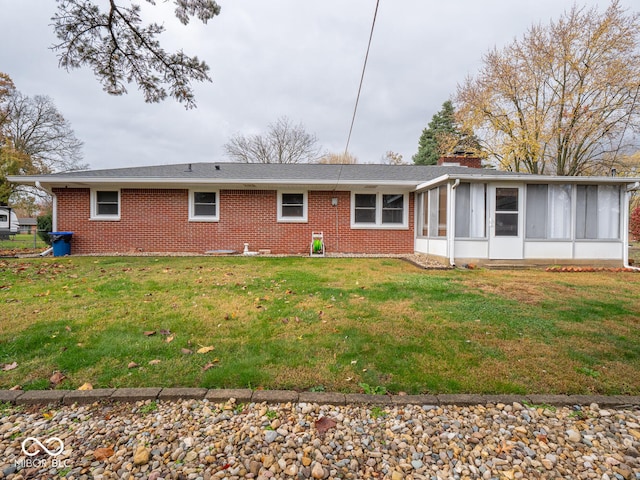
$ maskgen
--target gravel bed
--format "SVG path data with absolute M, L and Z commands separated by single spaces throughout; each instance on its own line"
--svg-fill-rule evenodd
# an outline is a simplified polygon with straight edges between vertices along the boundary
M 97 404 L 56 408 L 3 406 L 0 427 L 0 478 L 13 479 L 192 479 L 272 479 L 381 478 L 394 480 L 427 479 L 550 479 L 555 478 L 621 480 L 640 480 L 640 409 L 608 410 L 593 404 L 588 407 L 561 408 L 526 406 L 517 403 L 467 406 L 332 406 L 300 403 L 269 405 L 263 403 L 237 404 L 232 400 L 225 404 L 214 404 L 204 400 L 141 402 L 130 404 Z M 22 452 L 35 453 L 37 440 L 59 455 L 53 457 L 43 451 L 31 457 Z

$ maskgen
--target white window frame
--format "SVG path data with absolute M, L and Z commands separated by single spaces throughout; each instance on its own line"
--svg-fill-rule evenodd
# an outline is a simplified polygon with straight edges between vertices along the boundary
M 121 217 L 121 189 L 105 188 L 95 188 L 90 190 L 90 220 L 96 220 L 119 221 Z M 118 214 L 98 214 L 98 192 L 117 192 L 118 198 Z
M 372 229 L 403 230 L 408 229 L 409 205 L 409 194 L 406 192 L 390 191 L 351 191 L 351 215 L 350 224 L 352 229 Z M 382 223 L 383 195 L 403 195 L 403 218 L 402 223 Z M 365 223 L 360 222 L 356 224 L 355 219 L 356 210 L 355 205 L 356 195 L 376 195 L 375 222 Z
M 308 223 L 308 191 L 280 190 L 277 193 L 277 222 L 282 223 Z M 283 198 L 283 194 L 292 194 L 303 195 L 303 212 L 302 216 L 293 217 L 291 216 L 282 216 Z
M 189 189 L 189 222 L 218 222 L 220 214 L 220 195 L 218 189 L 198 188 Z M 216 215 L 195 215 L 195 193 L 216 193 Z

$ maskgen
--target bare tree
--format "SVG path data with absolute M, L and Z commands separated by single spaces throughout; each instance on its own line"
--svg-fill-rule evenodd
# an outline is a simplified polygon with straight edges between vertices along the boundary
M 458 114 L 464 125 L 478 133 L 483 148 L 506 169 L 540 174 L 581 175 L 595 170 L 594 166 L 605 159 L 613 160 L 626 151 L 628 141 L 640 128 L 640 13 L 627 14 L 618 0 L 614 0 L 604 13 L 575 6 L 556 21 L 546 26 L 538 25 L 531 27 L 521 40 L 517 40 L 502 50 L 495 49 L 484 55 L 484 64 L 477 76 L 466 80 L 457 93 Z
M 121 95 L 127 92 L 126 83 L 136 83 L 148 102 L 159 102 L 169 95 L 189 108 L 196 107 L 191 81 L 210 81 L 208 65 L 195 56 L 191 57 L 180 51 L 169 53 L 162 48 L 157 37 L 165 30 L 164 26 L 154 23 L 143 25 L 139 5 L 122 6 L 115 0 L 109 0 L 107 10 L 103 11 L 94 0 L 58 0 L 58 10 L 52 19 L 55 33 L 60 42 L 52 47 L 58 51 L 59 64 L 67 70 L 84 66 L 91 68 L 107 92 L 114 95 Z M 204 23 L 220 13 L 220 6 L 214 0 L 171 0 L 176 5 L 175 16 L 186 26 L 194 15 Z M 156 0 L 145 0 L 155 6 Z
M 406 165 L 408 162 L 404 162 L 402 154 L 389 150 L 385 154 L 382 158 L 382 163 L 392 165 Z
M 77 169 L 84 166 L 79 164 L 82 157 L 81 152 L 82 142 L 77 139 L 69 123 L 56 108 L 52 100 L 46 96 L 39 96 L 29 97 L 18 92 L 14 92 L 9 98 L 7 105 L 9 115 L 4 130 L 5 137 L 9 139 L 13 148 L 18 152 L 29 157 L 33 169 L 39 173 L 47 173 L 55 171 Z
M 267 132 L 262 135 L 251 135 L 247 136 L 239 134 L 234 135 L 223 147 L 230 160 L 246 163 L 281 163 L 286 164 L 312 162 L 316 161 L 320 155 L 320 149 L 318 145 L 316 136 L 307 132 L 302 124 L 293 125 L 287 117 L 280 117 L 276 122 L 269 124 Z
M 348 152 L 344 152 L 340 153 L 328 153 L 324 155 L 319 159 L 318 163 L 325 164 L 358 164 L 358 159 L 354 155 Z
M 62 170 L 72 170 L 86 167 L 79 163 L 82 158 L 81 152 L 82 144 L 76 137 L 67 120 L 60 114 L 50 98 L 43 96 L 28 97 L 17 91 L 8 75 L 0 73 L 0 203 L 7 203 L 10 197 L 20 189 L 26 191 L 29 187 L 20 187 L 6 181 L 6 175 L 49 173 Z

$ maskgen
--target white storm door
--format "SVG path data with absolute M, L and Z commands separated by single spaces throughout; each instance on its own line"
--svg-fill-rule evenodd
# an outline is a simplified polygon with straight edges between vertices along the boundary
M 489 259 L 523 259 L 523 252 L 524 227 L 523 220 L 523 186 L 501 185 L 489 185 L 490 228 L 489 233 Z

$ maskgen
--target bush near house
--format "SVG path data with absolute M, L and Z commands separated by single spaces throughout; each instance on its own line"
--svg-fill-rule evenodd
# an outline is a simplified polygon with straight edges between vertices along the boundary
M 48 214 L 37 217 L 37 223 L 38 235 L 43 241 L 49 245 L 51 245 L 51 240 L 49 234 L 52 230 L 52 214 Z
M 640 205 L 633 210 L 631 214 L 630 219 L 629 229 L 631 234 L 636 241 L 640 240 Z

